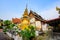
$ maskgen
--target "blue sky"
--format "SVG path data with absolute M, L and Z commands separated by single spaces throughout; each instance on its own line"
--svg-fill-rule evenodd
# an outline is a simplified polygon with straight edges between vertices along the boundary
M 23 14 L 26 7 L 26 3 L 28 6 L 28 10 L 30 11 L 31 10 L 37 13 L 42 16 L 45 20 L 48 20 L 53 19 L 58 17 L 58 13 L 55 8 L 56 8 L 56 6 L 60 7 L 60 0 L 0 0 L 0 18 L 6 20 L 8 19 L 9 20 L 16 17 L 19 18 L 21 18 Z

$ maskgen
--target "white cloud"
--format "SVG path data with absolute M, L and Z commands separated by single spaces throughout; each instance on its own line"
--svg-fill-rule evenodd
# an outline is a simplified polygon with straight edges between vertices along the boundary
M 60 7 L 60 2 L 55 2 L 57 3 L 52 4 L 50 8 L 46 10 L 42 11 L 41 10 L 41 15 L 45 20 L 49 20 L 53 19 L 58 18 L 59 14 L 58 15 L 58 11 L 56 11 L 56 6 L 59 7 Z
M 53 19 L 58 17 L 58 11 L 57 13 L 56 9 L 52 8 L 53 9 L 44 10 L 46 11 L 41 12 L 42 17 L 47 20 Z

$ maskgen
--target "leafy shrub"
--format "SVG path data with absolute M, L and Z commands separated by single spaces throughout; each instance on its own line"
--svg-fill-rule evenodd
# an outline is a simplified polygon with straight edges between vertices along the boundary
M 23 40 L 30 40 L 31 37 L 35 37 L 35 27 L 31 25 L 28 26 L 29 29 L 25 28 L 24 30 L 21 30 L 21 35 L 23 38 Z

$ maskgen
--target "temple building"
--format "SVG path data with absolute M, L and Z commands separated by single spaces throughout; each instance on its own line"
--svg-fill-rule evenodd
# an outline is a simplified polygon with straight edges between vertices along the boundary
M 18 26 L 21 30 L 25 30 L 23 29 L 28 28 L 29 25 L 31 25 L 37 28 L 36 29 L 36 30 L 41 31 L 46 31 L 47 29 L 47 23 L 45 23 L 43 18 L 35 12 L 31 10 L 30 11 L 29 13 L 26 5 L 26 9 L 24 11 L 23 15 L 20 19 L 18 18 L 12 18 L 12 22 L 19 25 Z
M 18 24 L 18 26 L 21 30 L 25 30 L 23 29 L 28 28 L 29 25 L 31 25 L 37 28 L 36 29 L 36 30 L 41 31 L 46 31 L 47 29 L 47 24 L 45 23 L 43 18 L 35 12 L 34 13 L 31 9 L 29 13 L 28 12 L 27 6 L 22 17 L 20 18 L 21 22 L 22 23 Z
M 57 18 L 50 20 L 46 21 L 46 23 L 53 27 L 53 32 L 60 32 L 60 17 L 58 18 Z
M 36 30 L 40 31 L 44 31 L 48 30 L 47 24 L 48 25 L 49 24 L 45 23 L 45 20 L 39 15 L 35 12 L 34 13 L 31 9 L 29 15 L 30 19 L 30 24 L 31 24 L 36 26 Z

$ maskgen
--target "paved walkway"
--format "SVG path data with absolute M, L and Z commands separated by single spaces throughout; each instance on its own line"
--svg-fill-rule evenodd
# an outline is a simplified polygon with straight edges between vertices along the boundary
M 60 40 L 60 33 L 54 32 L 50 35 L 49 40 Z
M 40 40 L 42 38 L 42 40 L 60 40 L 60 33 L 51 33 L 53 34 L 49 33 L 51 34 L 47 36 L 42 35 L 44 36 L 41 36 L 41 35 L 37 37 L 38 39 L 36 40 Z M 17 40 L 22 40 L 22 38 L 18 36 L 14 36 L 13 34 L 13 38 L 16 40 L 19 39 Z M 8 34 L 10 37 L 12 36 L 8 33 Z

